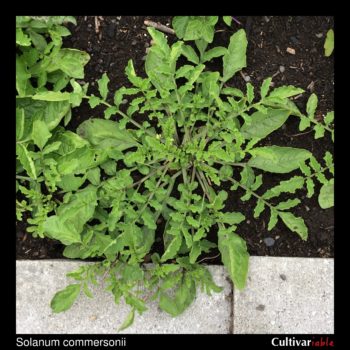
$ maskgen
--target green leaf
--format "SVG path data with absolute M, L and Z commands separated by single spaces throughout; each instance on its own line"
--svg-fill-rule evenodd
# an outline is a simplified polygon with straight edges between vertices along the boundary
M 232 16 L 223 16 L 223 21 L 229 26 L 231 26 L 232 20 Z
M 322 209 L 325 209 L 330 208 L 334 206 L 334 179 L 332 179 L 327 183 L 325 184 L 321 187 L 318 199 L 319 204 Z
M 39 92 L 32 96 L 33 100 L 52 101 L 63 101 L 70 100 L 70 93 L 66 92 L 52 91 L 47 91 L 43 92 Z
M 73 304 L 77 298 L 79 296 L 81 287 L 80 284 L 70 284 L 64 289 L 56 293 L 52 300 L 50 305 L 54 313 L 57 313 L 65 311 L 69 309 Z
M 235 33 L 231 37 L 229 46 L 227 51 L 223 58 L 223 82 L 225 82 L 231 78 L 236 73 L 247 65 L 246 60 L 247 39 L 245 31 L 242 28 Z
M 24 133 L 25 125 L 25 117 L 24 110 L 20 108 L 16 108 L 16 141 L 21 141 Z
M 16 44 L 22 46 L 29 46 L 31 45 L 31 41 L 29 37 L 24 33 L 23 32 L 21 28 L 16 28 Z
M 96 167 L 98 168 L 91 169 L 87 171 L 86 176 L 89 181 L 94 185 L 98 186 L 100 183 L 101 182 L 100 179 L 101 174 L 100 173 L 100 168 Z
M 67 245 L 81 242 L 81 237 L 80 235 L 84 228 L 84 226 L 93 216 L 97 202 L 97 188 L 91 185 L 89 186 L 71 196 L 69 202 L 60 205 L 57 210 L 57 215 L 52 216 L 47 219 L 44 224 L 44 229 L 49 237 L 60 240 L 63 244 Z
M 77 132 L 82 138 L 87 139 L 90 143 L 98 148 L 107 148 L 112 147 L 117 150 L 122 151 L 127 149 L 138 145 L 137 141 L 136 141 L 128 130 L 121 130 L 118 123 L 114 121 L 108 120 L 99 119 L 90 119 L 85 121 L 78 126 Z
M 174 16 L 172 23 L 174 29 L 177 37 L 186 41 L 189 40 L 195 40 L 202 39 L 209 43 L 213 42 L 214 32 L 214 27 L 218 20 L 218 16 Z
M 310 119 L 304 116 L 300 116 L 299 131 L 303 131 L 309 127 L 310 127 L 311 123 Z
M 286 210 L 294 207 L 301 203 L 301 201 L 300 200 L 295 198 L 296 199 L 289 199 L 289 200 L 278 203 L 277 207 L 276 205 L 275 208 L 277 210 Z
M 277 173 L 287 173 L 299 168 L 300 164 L 306 160 L 306 159 L 310 158 L 312 154 L 308 151 L 304 149 L 294 148 L 290 147 L 270 146 L 263 147 L 259 147 L 249 151 L 249 152 L 253 157 L 248 161 L 248 165 L 257 168 L 270 172 Z
M 47 235 L 53 239 L 56 239 L 63 243 L 63 244 L 68 245 L 81 242 L 81 237 L 79 233 L 73 228 L 64 222 L 61 218 L 55 215 L 46 219 L 44 225 L 44 229 Z
M 260 90 L 261 99 L 264 99 L 266 96 L 269 90 L 271 84 L 272 78 L 270 77 L 264 80 Z
M 195 243 L 194 241 L 189 255 L 190 263 L 193 264 L 194 264 L 201 253 L 201 249 L 200 244 L 197 240 Z
M 16 57 L 16 86 L 17 92 L 19 96 L 25 96 L 34 90 L 30 83 L 29 78 L 30 80 L 31 75 L 28 71 L 24 56 L 20 56 L 22 57 Z
M 334 111 L 330 112 L 328 112 L 324 118 L 324 121 L 326 125 L 328 125 L 334 121 Z
M 241 178 L 241 184 L 249 188 L 254 184 L 255 179 L 255 175 L 253 169 L 249 166 L 246 165 L 243 169 L 240 174 Z M 262 182 L 261 183 L 262 185 Z
M 268 231 L 271 231 L 276 225 L 278 221 L 278 211 L 274 209 L 271 209 L 270 207 L 270 219 L 268 225 Z
M 102 76 L 102 78 L 97 81 L 98 85 L 98 88 L 101 96 L 104 101 L 106 100 L 108 93 L 108 84 L 110 80 L 109 79 L 106 73 L 105 72 Z
M 33 123 L 32 134 L 32 138 L 35 144 L 41 149 L 43 149 L 43 148 L 51 136 L 52 135 L 49 131 L 47 126 L 46 123 L 40 120 L 35 120 Z
M 167 247 L 167 248 L 161 258 L 161 262 L 163 262 L 169 259 L 171 259 L 175 257 L 181 246 L 182 240 L 182 236 L 180 235 L 178 235 L 174 237 Z
M 34 179 L 37 179 L 37 175 L 35 166 L 33 161 L 25 145 L 21 144 L 17 144 L 16 147 L 16 153 L 19 160 L 29 176 Z
M 262 212 L 263 212 L 265 208 L 265 204 L 263 200 L 259 199 L 258 199 L 256 207 L 254 209 L 254 218 L 258 218 Z
M 144 226 L 145 225 L 149 228 L 155 230 L 157 227 L 154 216 L 150 210 L 147 210 L 145 209 L 141 216 L 144 222 Z
M 303 188 L 304 182 L 304 178 L 301 176 L 295 176 L 285 181 L 281 181 L 278 185 L 273 187 L 265 192 L 262 197 L 265 199 L 270 199 L 278 196 L 282 193 L 295 193 L 296 190 Z
M 122 324 L 118 329 L 118 333 L 119 332 L 127 328 L 133 324 L 134 320 L 135 313 L 135 309 L 133 307 Z
M 221 229 L 218 235 L 218 247 L 221 254 L 221 258 L 223 263 L 228 271 L 231 278 L 236 288 L 241 289 L 245 287 L 247 277 L 249 256 L 247 249 L 246 242 L 240 237 L 236 233 L 231 233 Z
M 303 219 L 299 217 L 297 217 L 293 214 L 289 212 L 279 212 L 278 214 L 287 227 L 292 231 L 297 233 L 303 240 L 307 240 L 308 234 L 308 229 L 306 225 L 305 224 Z
M 97 106 L 101 103 L 101 99 L 99 97 L 92 95 L 88 97 L 90 98 L 89 99 L 88 102 L 91 108 L 95 108 Z
M 30 98 L 21 98 L 16 100 L 17 107 L 24 109 L 25 115 L 26 120 L 35 120 L 39 119 L 46 123 L 49 131 L 53 130 L 60 122 L 68 112 L 70 109 L 70 105 L 69 101 L 46 101 L 34 100 Z M 29 133 L 32 131 L 29 129 L 24 133 L 23 138 L 30 137 Z
M 314 94 L 311 94 L 307 102 L 306 110 L 307 110 L 308 117 L 312 120 L 314 120 L 314 115 L 318 104 L 318 100 L 317 95 L 313 93 Z
M 315 185 L 312 179 L 311 178 L 307 178 L 306 180 L 307 192 L 307 198 L 311 198 L 312 197 L 314 193 L 314 189 Z
M 217 220 L 218 222 L 225 223 L 231 225 L 233 225 L 238 224 L 245 220 L 245 216 L 242 213 L 238 212 L 228 212 L 224 213 L 220 212 L 218 217 Z
M 325 133 L 325 129 L 322 124 L 316 124 L 314 127 L 315 134 L 314 137 L 316 139 L 322 138 L 323 137 Z
M 181 51 L 184 56 L 191 62 L 197 64 L 199 64 L 199 60 L 198 56 L 195 51 L 191 46 L 187 45 L 182 45 L 182 51 Z
M 214 58 L 216 58 L 222 56 L 226 54 L 227 50 L 225 47 L 218 46 L 209 50 L 204 53 L 202 59 L 202 63 L 212 60 Z
M 286 110 L 282 109 L 271 109 L 269 108 L 266 114 L 259 111 L 252 114 L 249 119 L 249 123 L 244 123 L 240 130 L 246 139 L 257 138 L 264 138 L 271 133 L 279 128 L 285 123 L 289 116 L 290 112 Z
M 331 55 L 334 49 L 334 32 L 331 28 L 327 33 L 325 42 L 324 44 L 325 56 L 328 57 Z
M 282 99 L 298 95 L 304 92 L 304 90 L 300 88 L 298 88 L 290 85 L 288 86 L 284 86 L 276 88 L 270 93 L 268 97 L 271 98 L 277 98 Z
M 254 86 L 250 83 L 248 82 L 246 86 L 247 92 L 247 100 L 249 104 L 253 101 L 254 97 Z
M 160 308 L 174 317 L 179 315 L 184 312 L 193 301 L 196 295 L 196 287 L 194 281 L 185 274 L 185 277 L 175 293 L 175 298 L 171 298 L 165 293 L 161 293 L 159 301 L 159 306 Z

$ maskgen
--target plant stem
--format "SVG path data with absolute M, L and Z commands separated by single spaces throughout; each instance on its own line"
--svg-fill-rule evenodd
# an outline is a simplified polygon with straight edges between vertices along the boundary
M 235 178 L 229 177 L 228 179 L 233 182 L 237 184 L 242 188 L 253 195 L 254 196 L 265 203 L 266 205 L 272 209 L 275 207 L 269 203 L 265 200 L 255 192 L 239 182 L 240 181 L 233 179 Z
M 121 111 L 118 109 L 116 112 L 125 118 L 131 123 L 140 129 L 144 130 L 147 133 L 151 136 L 153 137 L 154 135 L 147 130 L 141 125 L 126 114 Z M 101 100 L 100 103 L 108 107 L 112 107 L 114 106 L 105 101 Z M 83 98 L 89 99 L 89 96 L 83 96 Z
M 146 180 L 155 174 L 160 170 L 164 169 L 165 168 L 167 163 L 166 164 L 160 167 L 159 167 L 155 170 L 151 172 L 144 177 L 140 180 L 134 183 L 133 184 L 130 188 L 135 187 L 137 185 L 139 185 L 146 181 Z

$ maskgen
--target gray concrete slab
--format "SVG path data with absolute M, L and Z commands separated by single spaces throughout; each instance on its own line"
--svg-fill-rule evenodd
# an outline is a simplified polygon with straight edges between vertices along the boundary
M 289 334 L 293 333 L 310 334 L 314 333 L 327 334 L 334 334 L 334 259 L 308 258 L 251 257 L 248 281 L 246 289 L 242 291 L 234 290 L 234 320 L 233 327 L 235 334 L 274 334 Z
M 71 280 L 64 275 L 85 263 L 81 262 L 62 260 L 43 260 L 37 261 L 21 260 L 16 262 L 17 269 L 16 274 L 17 289 L 16 296 L 16 333 L 35 334 L 73 334 L 98 333 L 102 334 L 115 333 L 129 312 L 129 307 L 123 303 L 118 306 L 114 304 L 112 293 L 103 291 L 100 287 L 91 288 L 95 297 L 91 300 L 82 294 L 70 310 L 57 314 L 52 313 L 49 304 L 55 292 L 63 288 Z M 155 302 L 150 305 L 150 309 L 140 316 L 136 315 L 134 324 L 123 332 L 128 333 L 230 333 L 232 322 L 231 314 L 232 310 L 232 289 L 223 267 L 219 266 L 209 266 L 217 284 L 224 287 L 224 291 L 220 293 L 215 293 L 210 297 L 199 292 L 195 302 L 180 316 L 174 318 L 159 310 Z

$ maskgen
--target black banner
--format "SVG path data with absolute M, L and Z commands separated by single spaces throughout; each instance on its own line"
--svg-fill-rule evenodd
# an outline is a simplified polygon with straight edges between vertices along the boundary
M 15 342 L 16 348 L 27 349 L 47 348 L 48 349 L 123 349 L 148 349 L 174 347 L 187 347 L 193 344 L 198 348 L 207 348 L 220 349 L 226 342 L 225 349 L 296 349 L 300 348 L 331 349 L 336 349 L 335 335 L 287 335 L 283 334 L 275 335 L 172 335 L 109 335 L 81 334 L 61 335 L 39 335 L 17 334 Z

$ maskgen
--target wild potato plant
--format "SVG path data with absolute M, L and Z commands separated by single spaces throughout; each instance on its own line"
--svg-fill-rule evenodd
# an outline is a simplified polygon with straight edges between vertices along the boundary
M 239 225 L 244 225 L 245 217 L 242 213 L 224 211 L 229 192 L 216 189 L 229 182 L 231 191 L 243 189 L 242 201 L 255 201 L 254 217 L 258 218 L 265 209 L 270 216 L 267 230 L 272 230 L 279 220 L 304 240 L 308 239 L 308 230 L 303 219 L 294 215 L 291 210 L 301 202 L 295 192 L 306 188 L 308 198 L 313 196 L 315 180 L 322 184 L 318 199 L 322 209 L 333 206 L 334 170 L 332 155 L 328 152 L 324 155 L 324 164 L 320 164 L 309 150 L 284 146 L 260 146 L 261 141 L 284 124 L 292 116 L 300 118 L 300 131 L 313 125 L 316 138 L 323 137 L 326 132 L 333 134 L 333 112 L 328 113 L 322 124 L 314 118 L 318 98 L 313 93 L 308 100 L 305 116 L 289 98 L 303 93 L 302 89 L 291 86 L 283 86 L 271 89 L 271 77 L 264 80 L 257 94 L 252 84 L 248 83 L 245 92 L 230 86 L 230 79 L 246 65 L 247 38 L 243 29 L 232 35 L 227 48 L 219 47 L 206 50 L 214 35 L 210 34 L 218 18 L 214 16 L 202 21 L 197 18 L 180 16 L 173 19 L 177 36 L 186 40 L 195 40 L 195 48 L 180 40 L 169 46 L 165 35 L 152 28 L 148 29 L 153 41 L 145 62 L 146 78 L 139 78 L 130 59 L 125 72 L 133 87 L 122 87 L 114 93 L 114 103 L 107 102 L 109 80 L 106 73 L 98 82 L 100 96 L 88 95 L 87 89 L 72 81 L 74 99 L 80 103 L 82 99 L 87 99 L 91 107 L 104 106 L 104 118 L 95 118 L 84 121 L 74 134 L 60 126 L 40 150 L 40 162 L 34 163 L 41 173 L 40 179 L 54 192 L 58 188 L 63 195 L 63 199 L 47 212 L 41 227 L 43 235 L 65 243 L 64 257 L 84 259 L 99 256 L 103 261 L 83 266 L 68 275 L 77 281 L 55 295 L 51 303 L 54 313 L 68 310 L 82 290 L 87 296 L 92 297 L 89 284 L 97 284 L 99 275 L 113 295 L 117 304 L 122 296 L 132 309 L 120 330 L 133 323 L 135 311 L 143 313 L 148 300 L 159 300 L 159 307 L 174 317 L 182 312 L 193 302 L 198 286 L 209 294 L 222 290 L 214 282 L 208 269 L 201 262 L 201 256 L 218 247 L 223 262 L 235 286 L 240 289 L 244 288 L 247 276 L 249 255 L 245 241 L 239 236 Z M 261 194 L 259 188 L 270 173 L 285 174 L 299 172 Z M 207 70 L 205 63 L 222 56 L 223 72 Z M 157 233 L 161 235 L 164 248 L 162 252 L 152 253 Z M 217 244 L 207 237 L 213 226 L 217 234 Z M 41 92 L 40 97 L 45 100 L 54 96 L 49 92 Z M 200 29 L 203 23 L 209 24 L 204 38 Z M 290 193 L 292 198 L 278 201 L 279 195 Z M 66 92 L 55 92 L 55 99 L 70 95 Z M 180 55 L 188 60 L 187 64 L 179 65 Z M 125 97 L 130 101 L 124 110 Z

